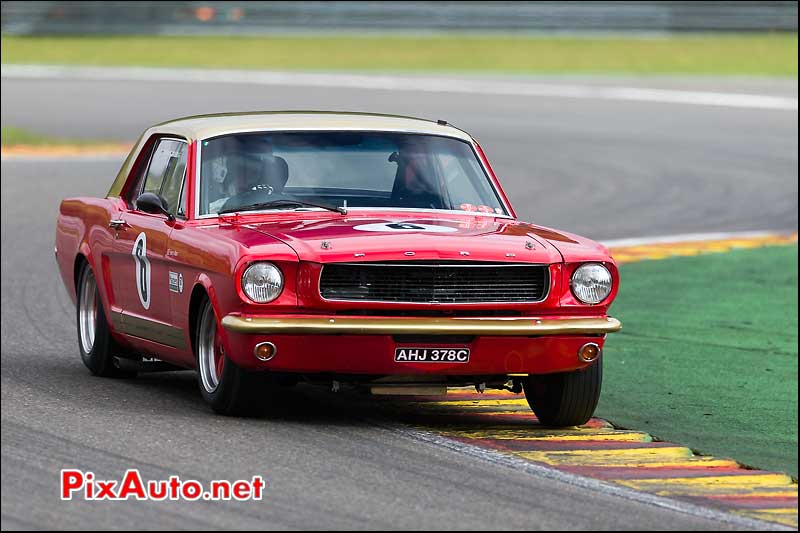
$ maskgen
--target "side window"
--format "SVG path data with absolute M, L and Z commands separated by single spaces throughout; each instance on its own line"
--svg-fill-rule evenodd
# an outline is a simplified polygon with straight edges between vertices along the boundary
M 185 175 L 182 181 L 181 191 L 179 201 L 177 212 L 177 216 L 184 217 L 186 216 L 186 197 L 187 191 L 186 182 Z
M 169 211 L 173 214 L 183 214 L 183 205 L 178 209 L 187 161 L 187 146 L 185 142 L 173 139 L 161 139 L 153 151 L 145 177 L 142 192 L 150 192 L 158 194 L 166 200 Z
M 183 142 L 176 142 L 175 149 L 166 167 L 162 184 L 160 195 L 166 200 L 169 212 L 174 215 L 185 215 L 184 202 L 181 202 L 187 158 L 186 150 L 188 146 Z
M 161 139 L 153 151 L 145 177 L 144 186 L 141 192 L 150 192 L 159 194 L 165 173 L 172 157 L 177 141 L 170 139 Z
M 152 140 L 147 141 L 138 157 L 135 168 L 131 173 L 129 177 L 131 184 L 127 189 L 125 195 L 125 201 L 129 208 L 135 208 L 135 201 L 140 194 L 143 187 L 144 180 L 146 176 L 149 163 L 151 157 L 155 146 L 159 140 Z

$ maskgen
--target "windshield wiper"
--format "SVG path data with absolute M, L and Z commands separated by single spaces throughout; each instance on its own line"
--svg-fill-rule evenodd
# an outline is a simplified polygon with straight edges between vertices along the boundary
M 234 208 L 230 208 L 221 211 L 217 214 L 224 214 L 236 212 L 260 210 L 292 206 L 303 206 L 319 208 L 346 215 L 347 211 L 346 207 L 313 203 L 300 200 L 286 199 L 276 200 L 251 204 Z

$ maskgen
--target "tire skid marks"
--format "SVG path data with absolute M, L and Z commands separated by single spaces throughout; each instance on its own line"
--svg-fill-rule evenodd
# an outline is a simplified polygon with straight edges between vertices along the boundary
M 600 480 L 658 496 L 680 500 L 746 517 L 797 528 L 797 483 L 785 474 L 748 469 L 731 459 L 695 455 L 688 447 L 657 441 L 645 432 L 615 428 L 605 420 L 594 418 L 582 427 L 558 429 L 539 426 L 524 397 L 507 392 L 476 393 L 471 389 L 450 389 L 446 397 L 416 397 L 410 402 L 396 403 L 389 401 L 393 412 L 417 428 L 436 433 L 456 441 L 497 451 L 520 459 L 566 472 Z

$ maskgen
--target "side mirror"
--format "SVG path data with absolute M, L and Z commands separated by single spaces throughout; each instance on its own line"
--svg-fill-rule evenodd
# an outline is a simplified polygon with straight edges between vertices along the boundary
M 174 217 L 168 210 L 167 202 L 160 195 L 150 192 L 144 192 L 136 199 L 136 207 L 141 211 L 152 214 L 163 214 L 167 216 L 168 220 L 174 220 Z

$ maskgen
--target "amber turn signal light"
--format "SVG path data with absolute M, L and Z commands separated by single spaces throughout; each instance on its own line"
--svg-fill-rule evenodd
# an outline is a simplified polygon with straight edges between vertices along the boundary
M 277 352 L 277 348 L 273 343 L 269 342 L 263 342 L 256 345 L 254 349 L 254 353 L 256 358 L 262 361 L 269 361 L 275 356 Z
M 582 346 L 578 351 L 577 355 L 579 360 L 583 362 L 590 363 L 596 360 L 600 356 L 601 350 L 599 346 L 595 343 L 587 343 Z

